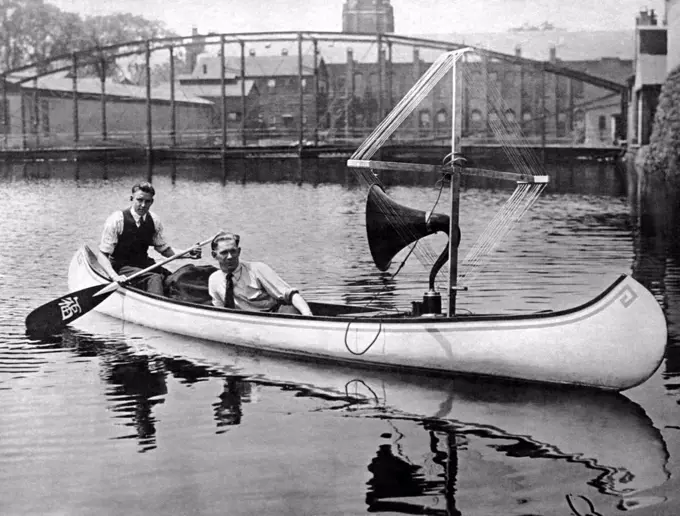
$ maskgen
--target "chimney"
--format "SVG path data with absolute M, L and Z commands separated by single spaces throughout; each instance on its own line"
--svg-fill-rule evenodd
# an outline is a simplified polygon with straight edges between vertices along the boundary
M 256 56 L 256 50 L 254 49 L 249 49 L 249 56 L 254 57 Z
M 198 35 L 198 30 L 196 26 L 192 26 L 192 36 L 194 36 Z
M 522 45 L 518 44 L 515 47 L 515 56 L 517 57 L 521 57 L 522 53 L 521 46 Z
M 636 19 L 636 26 L 657 26 L 657 17 L 655 12 L 653 9 L 648 11 L 645 7 L 645 9 L 640 11 L 640 13 Z
M 556 56 L 556 49 L 555 45 L 551 45 L 549 49 L 549 60 L 551 63 L 555 63 L 557 59 Z
M 288 54 L 288 50 L 287 48 L 283 48 L 281 51 L 281 55 L 283 56 L 287 56 Z

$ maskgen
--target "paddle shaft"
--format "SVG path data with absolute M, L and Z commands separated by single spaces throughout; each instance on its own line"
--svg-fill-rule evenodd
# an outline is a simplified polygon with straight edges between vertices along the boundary
M 210 242 L 218 235 L 217 234 L 212 237 L 196 244 L 193 246 L 177 253 L 165 259 L 146 268 L 131 275 L 121 282 L 114 282 L 102 288 L 95 296 L 102 295 L 115 290 L 119 285 L 127 283 L 151 271 L 185 255 L 197 248 L 202 247 Z

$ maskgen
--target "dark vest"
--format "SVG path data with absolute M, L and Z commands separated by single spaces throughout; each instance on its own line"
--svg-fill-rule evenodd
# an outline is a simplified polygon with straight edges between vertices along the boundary
M 118 242 L 112 254 L 112 263 L 116 271 L 122 266 L 127 265 L 145 268 L 154 263 L 148 255 L 148 248 L 153 245 L 153 239 L 155 232 L 155 226 L 152 218 L 148 212 L 143 223 L 137 226 L 129 208 L 123 211 L 123 230 L 118 238 Z

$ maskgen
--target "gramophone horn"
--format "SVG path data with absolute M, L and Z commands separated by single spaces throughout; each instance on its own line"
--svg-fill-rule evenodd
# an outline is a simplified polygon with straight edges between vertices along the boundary
M 450 221 L 449 216 L 433 213 L 427 221 L 428 213 L 423 211 L 401 206 L 386 195 L 382 188 L 374 184 L 369 190 L 366 205 L 366 225 L 368 242 L 372 257 L 379 270 L 384 271 L 389 268 L 392 258 L 403 248 L 421 238 L 442 231 L 448 234 Z M 455 236 L 457 245 L 460 238 L 459 232 Z

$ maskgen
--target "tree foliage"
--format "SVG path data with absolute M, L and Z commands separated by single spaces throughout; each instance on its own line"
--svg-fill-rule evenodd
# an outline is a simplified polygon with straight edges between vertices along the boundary
M 680 176 L 676 177 L 680 168 L 680 66 L 670 73 L 662 87 L 657 108 L 655 114 L 652 133 L 650 139 L 650 144 L 642 151 L 637 163 L 643 167 L 645 174 L 655 177 L 662 178 L 680 184 Z
M 81 18 L 78 14 L 61 11 L 59 8 L 42 0 L 0 0 L 0 68 L 6 70 L 33 63 L 38 63 L 70 52 L 160 37 L 169 37 L 177 35 L 166 28 L 162 22 L 149 20 L 136 15 L 121 13 L 110 15 Z M 103 60 L 111 61 L 108 56 L 103 56 Z

